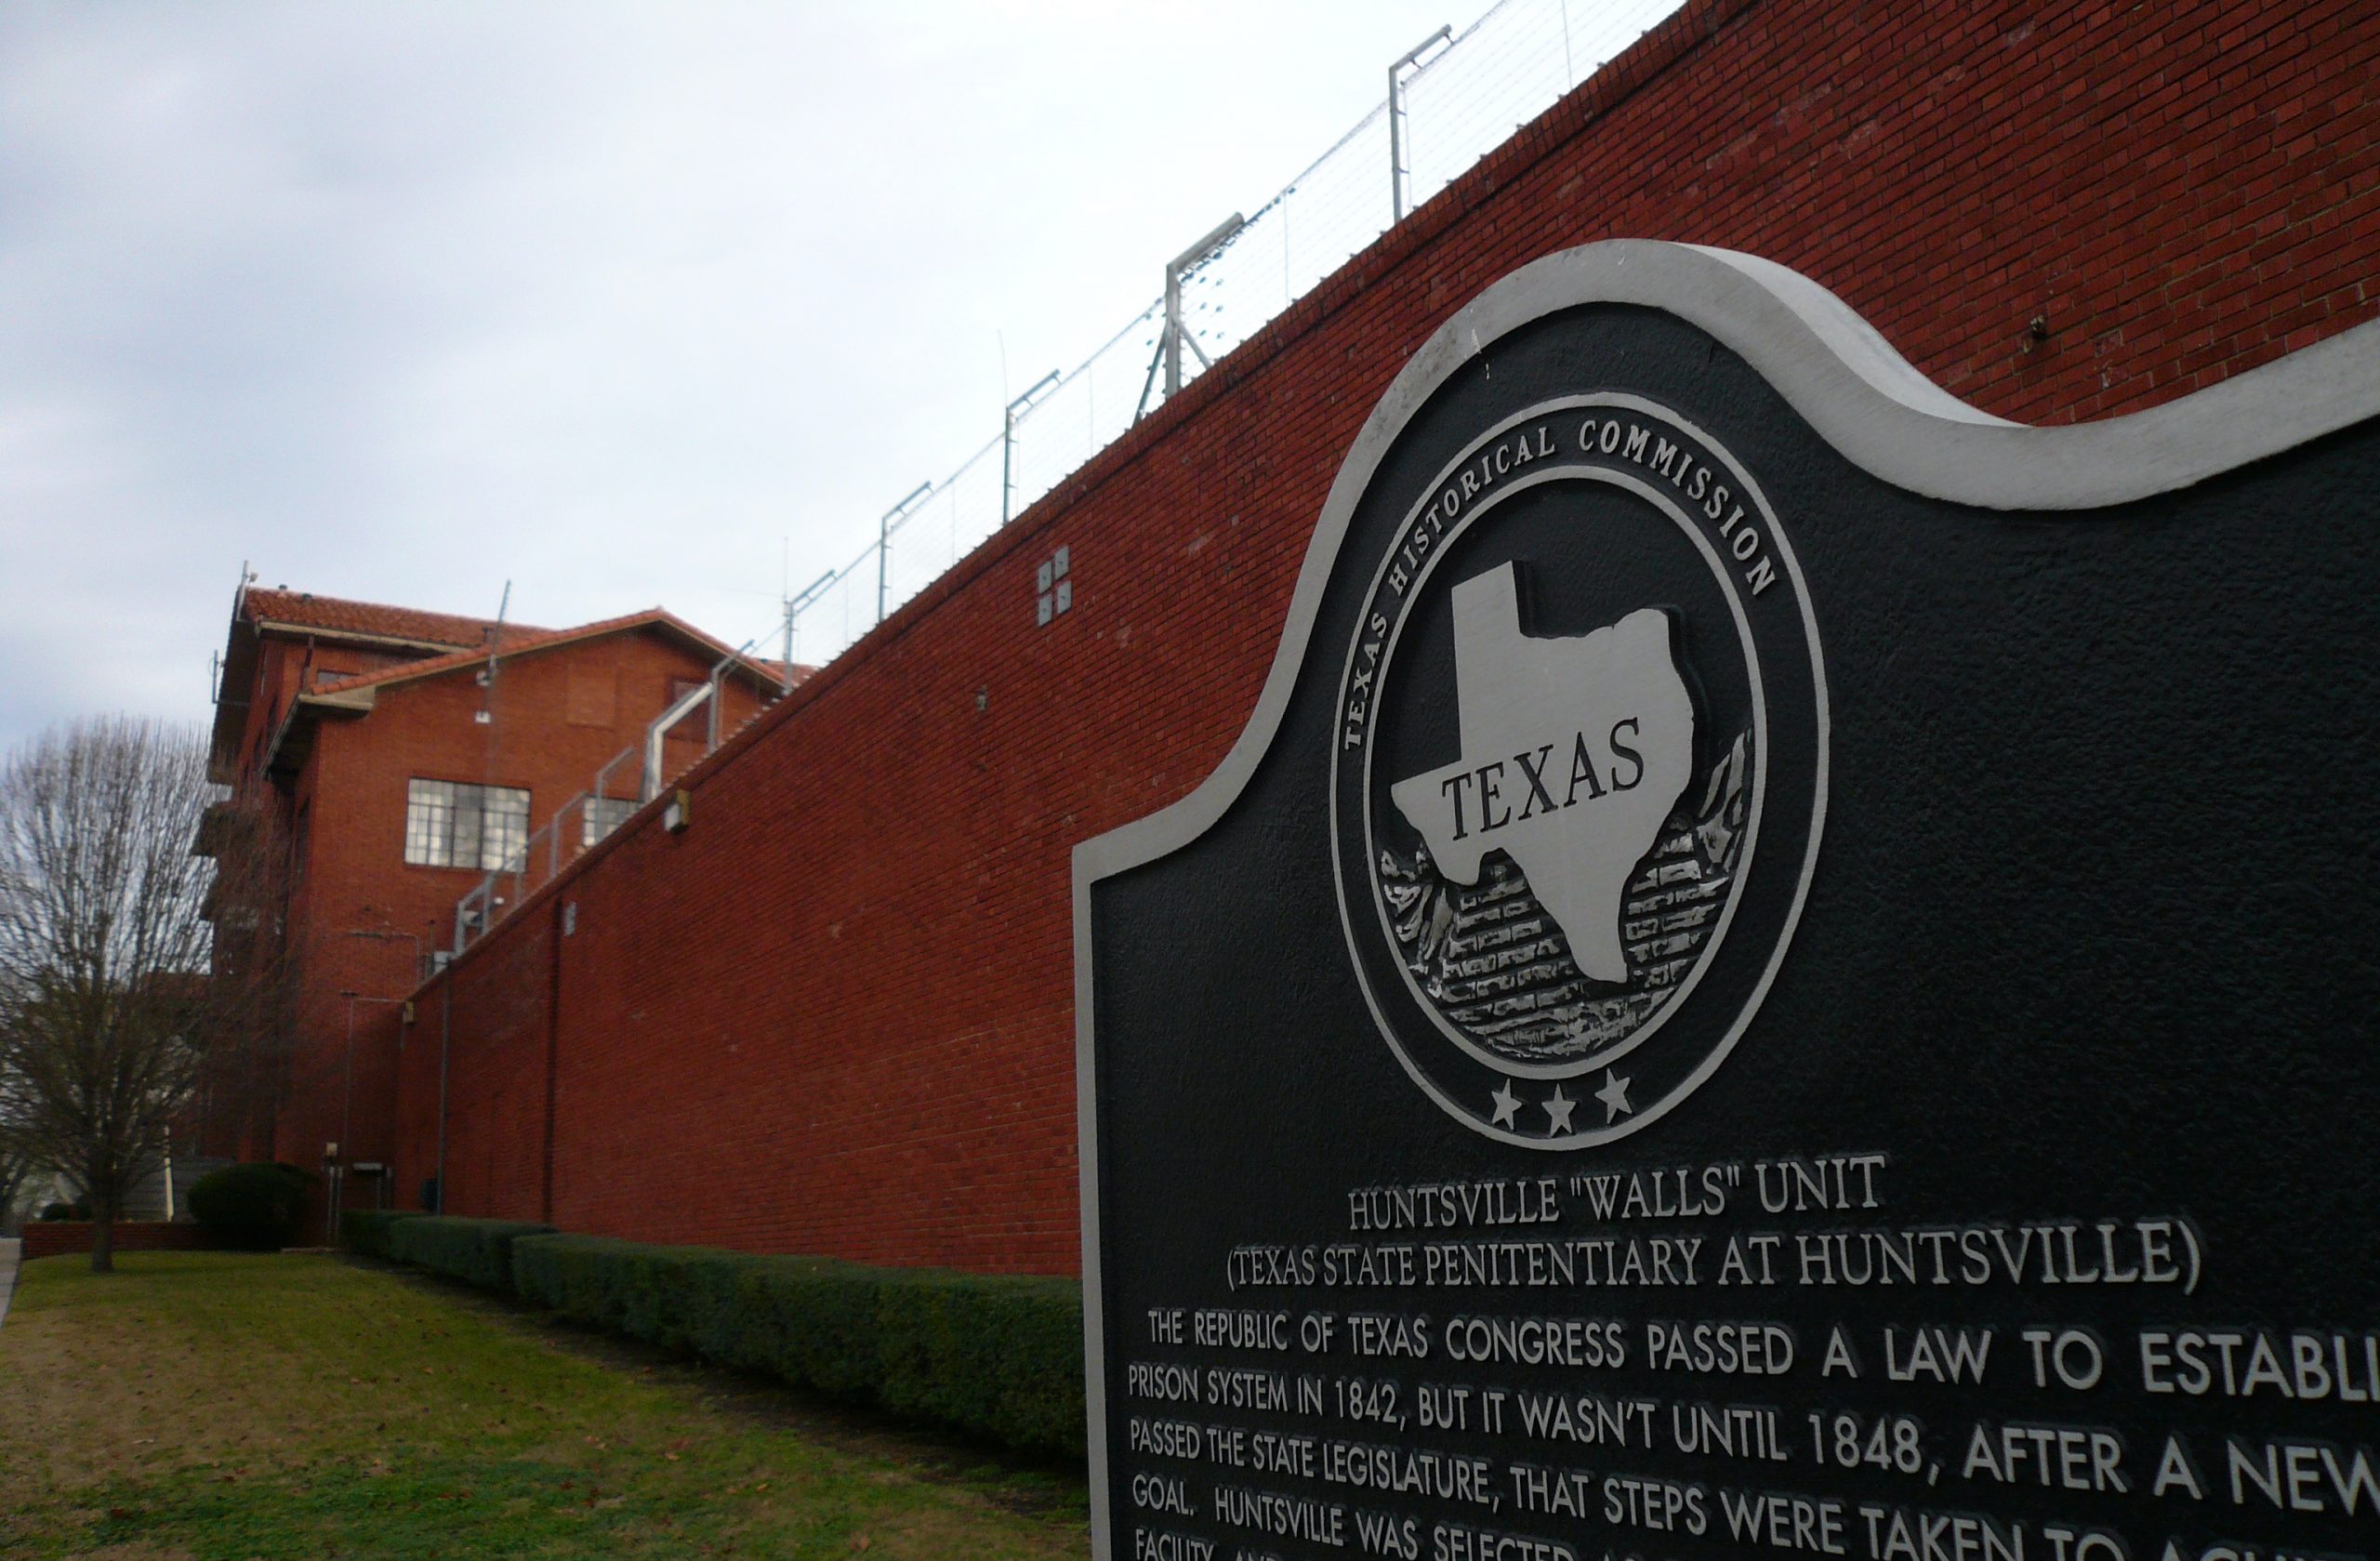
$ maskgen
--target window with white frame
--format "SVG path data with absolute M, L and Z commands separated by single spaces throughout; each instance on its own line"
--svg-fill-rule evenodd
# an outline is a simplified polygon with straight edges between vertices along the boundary
M 463 867 L 485 871 L 499 868 L 523 851 L 528 836 L 529 789 L 416 778 L 409 783 L 404 859 L 408 865 Z
M 584 804 L 583 846 L 591 847 L 617 828 L 640 805 L 635 800 L 590 796 Z

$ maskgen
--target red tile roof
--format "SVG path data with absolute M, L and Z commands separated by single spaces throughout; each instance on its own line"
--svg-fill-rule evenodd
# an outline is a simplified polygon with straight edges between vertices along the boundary
M 523 638 L 551 632 L 536 627 L 508 623 L 499 626 L 493 620 L 326 597 L 306 592 L 251 588 L 245 592 L 242 614 L 253 621 L 455 647 L 484 647 L 488 629 L 500 628 L 500 642 L 508 646 Z
M 674 632 L 699 646 L 714 657 L 725 659 L 733 649 L 658 606 L 562 630 L 522 629 L 516 633 L 509 624 L 502 644 L 503 656 L 508 658 L 588 639 L 650 628 Z M 316 697 L 447 673 L 483 665 L 488 657 L 484 645 L 398 665 L 325 683 L 310 692 Z M 747 655 L 742 661 L 754 675 L 774 683 L 782 675 L 783 664 Z M 795 668 L 797 683 L 814 668 Z M 373 609 L 389 613 L 402 613 L 401 609 Z

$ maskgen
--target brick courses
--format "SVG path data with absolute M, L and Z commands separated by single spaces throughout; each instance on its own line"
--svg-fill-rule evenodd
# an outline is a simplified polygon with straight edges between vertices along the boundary
M 230 687 L 218 730 L 219 779 L 274 770 L 277 796 L 305 866 L 291 893 L 286 923 L 304 977 L 284 1084 L 269 1106 L 243 1098 L 198 1108 L 201 1151 L 321 1168 L 324 1144 L 340 1143 L 343 1160 L 389 1162 L 395 1148 L 390 1114 L 402 1030 L 398 1003 L 419 980 L 416 953 L 451 943 L 455 902 L 483 880 L 480 869 L 407 865 L 403 847 L 409 782 L 416 777 L 528 787 L 533 831 L 590 784 L 599 766 L 641 741 L 646 723 L 671 701 L 675 683 L 703 679 L 726 649 L 657 610 L 563 632 L 507 628 L 496 677 L 483 687 L 485 647 L 436 655 L 445 641 L 477 642 L 493 624 L 288 592 L 250 590 L 233 622 L 231 663 L 247 675 Z M 308 730 L 301 758 L 271 760 L 299 693 L 348 696 L 372 683 L 369 711 L 298 712 Z M 723 681 L 723 733 L 758 714 L 762 694 L 747 677 Z M 672 771 L 700 757 L 699 713 L 665 745 Z M 641 774 L 633 761 L 614 774 L 612 795 L 632 798 Z M 360 633 L 406 640 L 410 648 L 380 651 L 338 636 Z M 359 1180 L 346 1193 L 349 1207 L 367 1206 L 382 1193 Z M 418 1187 L 397 1186 L 390 1198 L 409 1205 Z
M 1344 451 L 1386 383 L 1435 325 L 1492 281 L 1545 252 L 1622 235 L 1726 245 L 1781 262 L 1832 288 L 1936 382 L 1990 413 L 2039 424 L 2102 417 L 2155 405 L 2374 316 L 2380 245 L 2380 11 L 2361 3 L 1904 6 L 1696 0 L 1108 450 L 691 774 L 692 827 L 674 836 L 643 816 L 420 994 L 399 1082 L 397 1158 L 409 1187 L 433 1166 L 443 1005 L 450 1210 L 547 1219 L 575 1231 L 984 1270 L 1077 1270 L 1069 848 L 1184 795 L 1236 737 L 1266 672 L 1310 530 Z M 1075 609 L 1044 630 L 1034 627 L 1034 566 L 1061 543 L 1072 548 Z
M 345 991 L 399 999 L 413 986 L 414 944 L 404 940 L 355 938 L 356 929 L 415 934 L 432 949 L 451 943 L 454 903 L 483 878 L 477 869 L 408 866 L 403 859 L 407 787 L 414 776 L 526 787 L 531 790 L 531 828 L 540 827 L 668 703 L 671 681 L 703 678 L 710 665 L 703 654 L 650 633 L 621 633 L 504 662 L 492 686 L 483 692 L 468 670 L 385 689 L 371 715 L 353 721 L 326 721 L 295 793 L 306 819 L 308 872 L 291 906 L 290 927 L 306 943 L 308 1012 L 276 1137 L 276 1157 L 314 1170 L 325 1142 L 338 1141 L 346 1118 L 347 1158 L 387 1161 L 393 1151 L 386 1106 L 399 1027 L 398 1009 L 382 1002 L 357 1006 L 354 1103 L 348 1101 Z M 574 725 L 565 719 L 571 681 L 593 675 L 614 684 L 615 719 L 605 725 Z M 759 708 L 750 687 L 728 688 L 728 730 Z M 638 774 L 630 764 L 617 773 L 615 795 L 633 795 Z M 698 745 L 672 742 L 679 763 L 691 760 Z M 484 702 L 493 719 L 483 726 L 472 718 Z

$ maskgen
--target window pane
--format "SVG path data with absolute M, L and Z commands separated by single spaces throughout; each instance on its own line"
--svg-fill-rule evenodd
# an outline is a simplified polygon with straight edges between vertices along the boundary
M 448 860 L 449 865 L 464 866 L 481 866 L 482 806 L 483 787 L 458 784 L 454 787 L 455 795 Z
M 452 783 L 414 778 L 409 783 L 404 859 L 409 865 L 452 866 L 451 845 L 455 787 Z
M 597 797 L 588 799 L 584 807 L 583 845 L 592 846 L 616 829 L 635 810 L 638 804 L 634 800 Z
M 525 851 L 528 833 L 529 792 L 526 788 L 477 787 L 481 809 L 481 838 L 479 862 L 483 870 L 505 868 Z
M 530 798 L 527 788 L 488 787 L 416 778 L 409 781 L 404 858 L 409 865 L 473 867 L 483 871 L 500 869 L 526 848 Z

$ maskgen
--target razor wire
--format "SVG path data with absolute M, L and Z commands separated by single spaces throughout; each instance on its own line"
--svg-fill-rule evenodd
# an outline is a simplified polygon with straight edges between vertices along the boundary
M 1391 119 L 1401 102 L 1407 203 L 1417 208 L 1673 11 L 1683 0 L 1502 0 L 1434 52 L 1425 52 L 1368 113 L 1182 277 L 1181 325 L 1193 350 L 1181 353 L 1184 385 L 1269 323 L 1393 226 Z M 832 659 L 1128 430 L 1163 394 L 1159 355 L 1168 318 L 1162 298 L 1143 311 L 1071 372 L 1015 411 L 1007 427 L 946 476 L 918 490 L 879 522 L 879 537 L 787 607 L 795 660 L 815 664 Z

